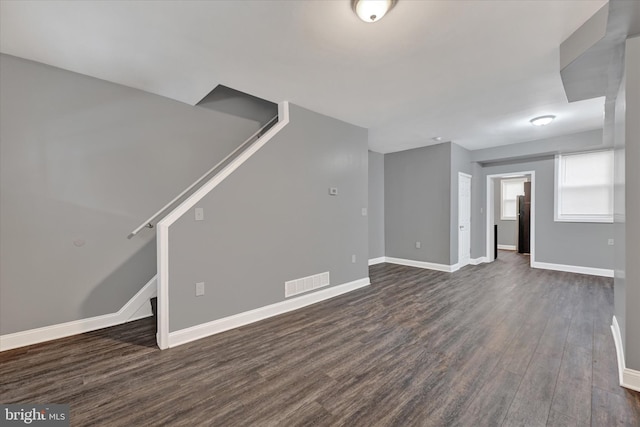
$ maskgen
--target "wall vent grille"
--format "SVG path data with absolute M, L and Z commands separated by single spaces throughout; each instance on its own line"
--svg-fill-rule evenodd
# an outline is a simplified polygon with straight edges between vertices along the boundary
M 330 279 L 329 272 L 322 273 L 297 279 L 285 282 L 285 298 L 295 295 L 307 292 L 330 285 Z

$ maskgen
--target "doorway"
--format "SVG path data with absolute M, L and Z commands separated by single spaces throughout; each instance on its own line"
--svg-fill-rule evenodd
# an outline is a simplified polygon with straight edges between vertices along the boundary
M 496 239 L 498 234 L 495 229 L 496 224 L 501 220 L 502 208 L 502 202 L 500 189 L 496 190 L 496 184 L 503 180 L 516 180 L 519 178 L 527 178 L 530 183 L 530 189 L 529 238 L 530 266 L 535 262 L 535 171 L 521 171 L 517 172 L 487 175 L 486 188 L 486 194 L 487 198 L 486 203 L 486 262 L 492 262 L 496 257 L 497 249 L 506 249 L 517 250 L 519 241 L 514 238 L 514 242 L 509 245 L 498 245 Z M 514 234 L 517 227 L 517 216 L 513 218 L 512 225 L 514 228 Z M 518 210 L 518 200 L 516 196 L 514 203 L 514 207 L 516 215 Z
M 472 176 L 459 171 L 458 178 L 458 263 L 460 267 L 470 264 L 471 240 L 470 238 L 471 234 L 470 228 L 471 222 L 471 180 Z

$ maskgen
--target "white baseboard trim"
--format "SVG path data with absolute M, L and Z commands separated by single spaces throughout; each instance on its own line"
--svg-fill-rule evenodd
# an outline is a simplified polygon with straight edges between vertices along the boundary
M 470 264 L 473 265 L 478 265 L 482 263 L 487 263 L 489 262 L 489 258 L 485 256 L 477 258 L 474 259 L 470 259 Z
M 83 333 L 117 325 L 152 315 L 149 300 L 156 296 L 157 286 L 155 275 L 150 281 L 127 302 L 118 312 L 39 328 L 0 336 L 0 351 L 4 351 Z
M 605 269 L 588 267 L 567 265 L 557 264 L 542 262 L 532 261 L 530 267 L 535 268 L 559 271 L 583 274 L 606 277 L 614 277 L 614 269 Z
M 324 289 L 301 296 L 289 299 L 276 303 L 202 324 L 169 333 L 168 341 L 169 347 L 173 347 L 190 342 L 268 318 L 302 308 L 366 286 L 370 285 L 370 280 L 368 276 L 351 282 Z
M 383 256 L 381 257 L 373 258 L 368 260 L 368 265 L 370 266 L 386 262 L 386 258 Z
M 449 265 L 420 261 L 404 259 L 389 257 L 385 257 L 387 263 L 409 266 L 414 267 L 439 271 L 450 272 L 454 272 L 460 269 L 460 264 Z
M 502 245 L 498 244 L 497 247 L 500 250 L 511 250 L 515 251 L 517 249 L 515 245 Z
M 615 346 L 617 357 L 619 377 L 619 382 L 621 386 L 623 382 L 623 374 L 625 367 L 624 355 L 621 336 L 619 325 L 614 314 L 612 321 L 611 329 L 612 331 Z
M 613 316 L 611 328 L 614 340 L 616 350 L 619 376 L 619 384 L 623 387 L 640 392 L 640 371 L 626 368 L 623 347 L 619 325 L 615 316 Z
M 634 370 L 627 368 L 625 368 L 623 372 L 623 381 L 619 384 L 623 387 L 636 391 L 640 392 L 640 371 Z

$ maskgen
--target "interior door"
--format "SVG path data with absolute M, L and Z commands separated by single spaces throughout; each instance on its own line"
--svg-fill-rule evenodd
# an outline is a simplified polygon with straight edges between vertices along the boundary
M 458 188 L 458 208 L 459 212 L 458 229 L 458 263 L 462 266 L 469 264 L 470 260 L 470 225 L 471 203 L 471 176 L 463 173 L 459 173 Z

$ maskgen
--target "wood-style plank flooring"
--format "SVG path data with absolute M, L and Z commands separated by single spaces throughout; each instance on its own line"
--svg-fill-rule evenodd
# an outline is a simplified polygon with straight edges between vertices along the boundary
M 640 394 L 618 387 L 615 351 L 610 329 L 613 307 L 612 280 L 584 275 L 529 269 L 527 257 L 502 251 L 496 263 L 468 267 L 451 274 L 388 264 L 370 267 L 372 286 L 287 314 L 165 351 L 156 349 L 153 320 L 149 319 L 21 349 L 0 353 L 0 402 L 70 403 L 72 425 L 147 426 L 157 425 L 220 426 L 640 426 Z

